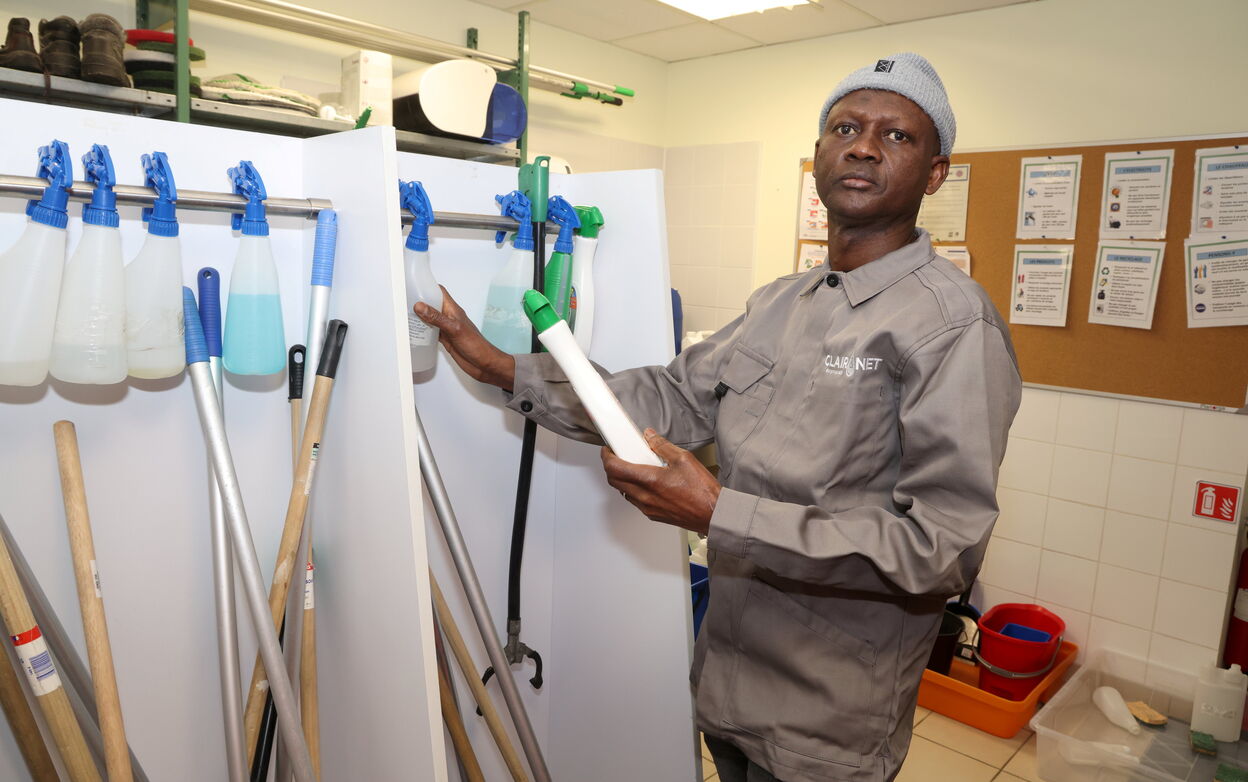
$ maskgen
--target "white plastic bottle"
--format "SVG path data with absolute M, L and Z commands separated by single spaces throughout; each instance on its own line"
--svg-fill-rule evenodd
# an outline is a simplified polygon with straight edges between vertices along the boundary
M 96 144 L 83 159 L 86 179 L 96 184 L 92 199 L 83 209 L 83 231 L 79 244 L 65 268 L 54 331 L 49 373 L 63 382 L 90 384 L 112 384 L 124 381 L 127 374 L 125 335 L 126 309 L 124 291 L 125 276 L 116 200 L 113 190 L 116 178 L 107 147 Z
M 524 309 L 540 340 L 559 365 L 603 439 L 620 458 L 636 464 L 666 466 L 651 449 L 638 428 L 601 377 L 578 346 L 566 322 L 561 319 L 548 299 L 535 289 L 524 293 Z
M 238 167 L 229 169 L 235 192 L 249 198 L 243 215 L 234 214 L 233 224 L 242 234 L 239 248 L 231 274 L 223 338 L 223 361 L 225 369 L 233 374 L 264 375 L 277 373 L 286 368 L 287 358 L 279 283 L 269 237 L 269 229 L 263 203 L 267 195 L 259 174 L 249 161 L 242 161 Z
M 413 307 L 418 302 L 423 302 L 440 312 L 443 302 L 442 291 L 432 273 L 430 263 L 428 228 L 434 221 L 433 210 L 422 184 L 416 181 L 400 183 L 400 196 L 401 206 L 410 210 L 415 218 L 405 246 L 404 257 L 409 345 L 412 371 L 416 373 L 430 370 L 436 363 L 439 330 L 427 324 L 414 314 Z
M 140 253 L 126 266 L 125 276 L 127 365 L 131 377 L 153 379 L 171 377 L 181 372 L 185 366 L 184 325 L 182 299 L 182 260 L 174 202 L 178 194 L 165 152 L 141 157 L 147 184 L 158 192 L 153 207 L 144 210 L 144 218 L 148 223 L 148 235 Z
M 595 311 L 595 295 L 593 277 L 593 265 L 597 247 L 599 232 L 604 223 L 603 215 L 597 207 L 576 206 L 576 211 L 581 221 L 573 242 L 572 314 L 569 322 L 578 345 L 585 354 L 589 354 L 592 346 Z
M 30 201 L 27 207 L 29 219 L 26 228 L 15 244 L 0 257 L 0 385 L 37 386 L 47 377 L 55 321 L 66 253 L 68 188 L 73 184 L 72 162 L 67 144 L 55 140 L 39 150 L 40 163 L 37 176 L 48 178 L 49 184 L 39 201 Z
M 525 292 L 532 288 L 535 257 L 529 200 L 519 190 L 497 198 L 504 214 L 513 217 L 518 223 L 513 250 L 506 264 L 492 279 L 487 294 L 486 308 L 482 324 L 482 334 L 495 346 L 510 354 L 529 353 L 532 347 L 531 328 L 525 316 L 523 301 Z
M 1248 677 L 1241 670 L 1239 665 L 1233 664 L 1228 671 L 1210 663 L 1201 672 L 1195 693 L 1191 723 L 1192 730 L 1208 733 L 1217 741 L 1231 742 L 1239 740 L 1243 716 L 1245 698 L 1248 693 Z

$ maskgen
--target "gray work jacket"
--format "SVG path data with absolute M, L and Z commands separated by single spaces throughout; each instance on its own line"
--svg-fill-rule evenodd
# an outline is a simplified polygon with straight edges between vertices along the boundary
M 909 747 L 917 691 L 946 600 L 973 583 L 998 512 L 995 496 L 997 475 L 1022 389 L 1009 332 L 983 288 L 935 253 L 921 229 L 912 243 L 846 274 L 820 267 L 778 279 L 751 295 L 745 314 L 710 338 L 683 351 L 670 365 L 602 374 L 639 426 L 650 426 L 684 449 L 717 441 L 723 485 L 707 538 L 713 596 L 696 646 L 693 670 L 699 728 L 738 745 L 750 758 L 786 782 L 879 782 L 895 778 Z M 559 434 L 591 443 L 600 441 L 560 369 L 549 356 L 517 356 L 514 395 L 507 405 Z

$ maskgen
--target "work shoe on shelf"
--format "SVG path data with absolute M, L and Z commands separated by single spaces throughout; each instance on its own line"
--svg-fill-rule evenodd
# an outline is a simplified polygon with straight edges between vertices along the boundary
M 68 16 L 61 16 L 50 21 L 41 19 L 39 26 L 40 46 L 41 58 L 49 73 L 53 75 L 78 79 L 80 75 L 80 34 L 77 22 Z
M 4 45 L 0 50 L 0 67 L 9 68 L 39 73 L 43 72 L 43 63 L 35 49 L 33 36 L 30 31 L 30 21 L 25 18 L 10 18 L 7 35 Z
M 115 86 L 130 87 L 130 82 L 124 64 L 124 30 L 117 20 L 105 14 L 90 14 L 79 24 L 82 40 L 81 79 L 88 81 Z

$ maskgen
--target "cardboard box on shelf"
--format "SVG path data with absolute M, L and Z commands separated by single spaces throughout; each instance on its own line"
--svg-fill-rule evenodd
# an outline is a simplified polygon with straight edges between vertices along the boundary
M 342 59 L 342 104 L 347 111 L 358 117 L 366 108 L 373 108 L 368 125 L 393 125 L 392 98 L 393 65 L 391 55 L 374 51 L 360 50 Z

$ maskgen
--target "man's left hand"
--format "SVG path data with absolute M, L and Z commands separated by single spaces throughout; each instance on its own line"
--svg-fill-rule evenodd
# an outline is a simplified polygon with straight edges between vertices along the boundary
M 706 535 L 721 488 L 719 483 L 691 452 L 674 445 L 651 429 L 646 429 L 644 434 L 650 447 L 668 466 L 662 467 L 633 464 L 620 458 L 607 447 L 602 448 L 601 456 L 608 483 L 651 520 L 674 525 Z

